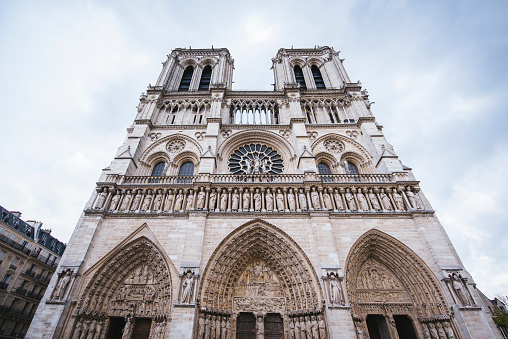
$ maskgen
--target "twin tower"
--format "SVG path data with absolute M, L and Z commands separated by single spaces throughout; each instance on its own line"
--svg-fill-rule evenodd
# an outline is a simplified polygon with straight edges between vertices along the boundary
M 233 60 L 227 49 L 175 49 L 164 63 L 159 79 L 141 95 L 135 119 L 109 167 L 104 169 L 76 227 L 68 247 L 33 320 L 26 338 L 197 338 L 201 339 L 258 338 L 323 339 L 328 338 L 494 338 L 500 335 L 484 313 L 475 286 L 409 168 L 403 165 L 371 112 L 368 95 L 359 82 L 351 82 L 335 49 L 321 46 L 313 49 L 280 49 L 272 60 L 275 80 L 274 91 L 232 91 Z

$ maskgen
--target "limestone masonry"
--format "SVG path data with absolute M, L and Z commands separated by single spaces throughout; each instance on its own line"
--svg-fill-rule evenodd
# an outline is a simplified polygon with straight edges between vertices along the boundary
M 280 49 L 272 60 L 275 80 L 273 91 L 232 91 L 233 60 L 227 49 L 175 49 L 168 58 L 156 83 L 141 95 L 136 117 L 110 166 L 104 169 L 44 297 L 26 337 L 91 339 L 106 338 L 207 338 L 292 338 L 305 339 L 372 338 L 501 338 L 501 334 L 483 308 L 473 280 L 465 268 L 410 169 L 402 164 L 371 111 L 368 94 L 359 83 L 351 83 L 337 52 L 327 46 L 310 49 Z

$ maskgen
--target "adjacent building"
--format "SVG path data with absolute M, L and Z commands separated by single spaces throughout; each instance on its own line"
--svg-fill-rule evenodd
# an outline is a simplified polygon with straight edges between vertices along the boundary
M 169 55 L 155 84 L 142 94 L 134 120 L 110 165 L 104 169 L 75 229 L 66 252 L 33 320 L 27 338 L 138 338 L 303 338 L 307 339 L 344 338 L 434 338 L 500 338 L 500 333 L 483 307 L 472 277 L 466 270 L 410 168 L 403 165 L 372 112 L 368 94 L 359 82 L 351 81 L 337 52 L 328 46 L 308 49 L 281 48 L 273 59 L 274 89 L 265 91 L 232 91 L 234 60 L 227 49 L 176 49 Z
M 0 331 L 0 338 L 23 338 L 28 328 L 39 303 L 43 296 L 54 272 L 65 249 L 66 245 L 50 235 L 51 231 L 41 229 L 42 223 L 34 221 L 22 221 L 20 212 L 11 212 L 0 206 Z

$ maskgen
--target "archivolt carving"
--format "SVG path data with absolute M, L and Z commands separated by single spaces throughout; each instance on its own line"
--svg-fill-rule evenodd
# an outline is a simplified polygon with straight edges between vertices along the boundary
M 262 298 L 267 306 L 272 306 L 279 310 L 295 311 L 321 308 L 322 293 L 317 276 L 308 259 L 298 245 L 287 235 L 282 231 L 269 223 L 259 220 L 255 220 L 238 228 L 221 242 L 210 258 L 204 273 L 200 291 L 201 306 L 206 309 L 219 309 L 232 311 L 239 308 L 250 309 L 250 298 Z
M 398 240 L 380 231 L 372 229 L 359 238 L 353 246 L 348 256 L 345 276 L 348 295 L 354 313 L 359 314 L 376 313 L 381 308 L 394 314 L 401 313 L 415 314 L 420 317 L 448 314 L 448 308 L 440 286 L 433 273 L 418 255 Z
M 77 314 L 84 315 L 94 313 L 119 316 L 135 315 L 142 316 L 168 316 L 170 312 L 172 295 L 172 286 L 169 267 L 159 249 L 148 238 L 142 237 L 112 253 L 94 273 L 92 278 L 87 285 L 77 307 Z

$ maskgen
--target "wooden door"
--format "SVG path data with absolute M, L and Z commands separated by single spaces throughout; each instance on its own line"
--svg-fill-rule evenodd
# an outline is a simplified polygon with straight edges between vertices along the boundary
M 284 333 L 283 320 L 280 314 L 276 313 L 268 313 L 264 319 L 265 339 L 284 339 Z
M 152 320 L 148 318 L 136 318 L 134 324 L 133 332 L 131 338 L 132 339 L 148 339 L 150 335 L 151 324 Z
M 256 339 L 256 320 L 255 316 L 251 313 L 245 313 L 241 312 L 237 318 L 236 339 Z

